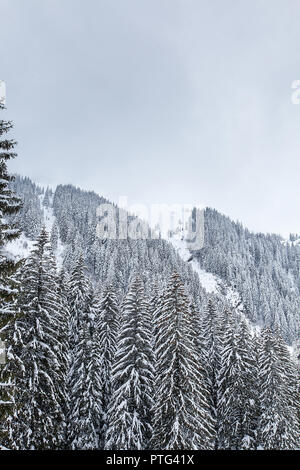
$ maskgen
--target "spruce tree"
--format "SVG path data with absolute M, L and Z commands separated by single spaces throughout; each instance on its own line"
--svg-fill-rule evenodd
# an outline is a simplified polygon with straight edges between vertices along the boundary
M 12 158 L 17 157 L 13 150 L 16 144 L 14 140 L 1 139 L 0 142 L 0 287 L 1 319 L 4 315 L 4 323 L 7 314 L 9 314 L 9 309 L 10 301 L 14 300 L 17 293 L 12 275 L 16 272 L 17 264 L 5 251 L 5 245 L 9 242 L 19 237 L 20 231 L 16 225 L 10 222 L 9 217 L 19 211 L 21 207 L 21 201 L 13 192 L 10 186 L 14 178 L 8 173 L 7 162 Z M 12 122 L 0 120 L 0 138 L 6 134 L 12 127 Z M 0 102 L 0 111 L 5 108 Z M 2 320 L 0 326 L 3 326 Z
M 98 344 L 100 359 L 100 368 L 101 392 L 101 412 L 102 412 L 100 433 L 101 439 L 101 444 L 103 447 L 108 424 L 108 419 L 107 415 L 108 411 L 108 404 L 112 397 L 112 367 L 116 350 L 117 337 L 119 330 L 119 312 L 116 294 L 112 285 L 109 285 L 104 287 L 99 304 L 95 308 L 96 313 L 95 326 L 100 339 Z
M 14 374 L 13 381 L 14 411 L 11 441 L 14 448 L 30 450 L 41 449 L 54 449 L 59 448 L 63 439 L 62 430 L 64 418 L 59 397 L 59 386 L 61 382 L 61 371 L 62 349 L 58 333 L 60 328 L 59 323 L 60 305 L 57 294 L 57 278 L 54 260 L 46 231 L 43 229 L 35 245 L 22 270 L 22 289 L 19 300 L 20 316 L 15 323 L 10 348 L 12 359 L 15 363 L 13 367 Z
M 67 446 L 72 449 L 87 450 L 97 449 L 99 445 L 99 433 L 101 410 L 100 354 L 99 345 L 99 336 L 98 331 L 95 327 L 95 306 L 92 294 L 91 285 L 86 275 L 85 263 L 81 254 L 71 276 L 69 294 L 70 318 L 70 367 L 68 379 L 69 412 L 68 421 L 68 431 Z
M 220 354 L 220 361 L 221 365 L 218 376 L 218 382 L 219 386 L 218 409 L 219 424 L 218 435 L 219 448 L 236 450 L 241 449 L 255 449 L 255 416 L 256 411 L 255 390 L 257 384 L 253 382 L 255 378 L 256 366 L 250 335 L 246 322 L 239 318 L 230 312 L 226 312 L 228 319 L 226 323 Z
M 144 295 L 143 282 L 137 277 L 132 281 L 124 301 L 122 316 L 122 323 L 120 333 L 118 337 L 117 347 L 112 374 L 112 382 L 113 392 L 108 411 L 108 419 L 109 423 L 106 436 L 106 448 L 110 450 L 131 450 L 135 449 L 140 450 L 149 448 L 149 442 L 152 432 L 152 417 L 151 413 L 153 405 L 153 354 L 150 335 L 147 326 L 147 305 Z
M 216 437 L 215 446 L 217 449 L 218 443 L 218 426 L 219 420 L 217 412 L 218 410 L 218 372 L 220 368 L 220 343 L 221 339 L 220 334 L 220 320 L 218 312 L 211 298 L 208 302 L 207 306 L 204 310 L 202 319 L 201 320 L 201 339 L 203 355 L 205 363 L 205 372 L 207 377 L 209 392 L 209 396 L 210 410 L 215 422 L 216 430 Z
M 73 362 L 71 368 L 70 414 L 69 418 L 70 442 L 70 448 L 74 450 L 94 450 L 99 448 L 99 432 L 101 412 L 101 396 L 100 363 L 99 336 L 97 328 L 93 327 L 94 313 L 92 304 L 85 311 L 81 312 L 77 336 L 73 356 Z
M 274 449 L 281 450 L 295 449 L 297 445 L 297 441 L 299 437 L 299 425 L 297 417 L 297 410 L 295 406 L 294 385 L 291 375 L 291 366 L 288 352 L 281 339 L 273 334 L 269 328 L 265 328 L 262 332 L 262 342 L 259 357 L 259 380 L 260 394 L 259 398 L 261 410 L 258 423 L 258 439 L 259 447 L 266 450 L 270 450 Z
M 88 308 L 88 304 L 90 288 L 90 284 L 87 278 L 86 273 L 86 269 L 83 256 L 81 253 L 76 262 L 76 264 L 71 274 L 68 293 L 68 300 L 70 312 L 70 335 L 69 339 L 70 343 L 70 352 L 72 357 L 72 352 L 75 346 L 76 338 L 78 333 L 78 329 L 80 325 L 81 316 L 86 312 Z
M 60 433 L 62 437 L 60 447 L 64 448 L 66 446 L 67 438 L 67 420 L 69 413 L 68 377 L 70 365 L 70 346 L 69 342 L 70 322 L 70 314 L 68 302 L 69 282 L 69 275 L 62 269 L 58 277 L 58 299 L 60 308 L 59 309 L 57 319 L 57 336 L 59 339 L 59 355 L 60 359 L 59 364 L 60 369 L 59 380 L 57 384 L 58 398 L 62 411 L 63 419 L 60 424 Z
M 14 140 L 9 140 L 4 138 L 5 134 L 10 131 L 12 127 L 12 123 L 8 121 L 0 120 L 0 345 L 3 350 L 2 355 L 3 360 L 11 360 L 10 356 L 6 353 L 9 347 L 9 335 L 13 328 L 17 312 L 15 304 L 15 301 L 18 290 L 18 284 L 15 277 L 16 272 L 20 263 L 16 262 L 13 258 L 8 255 L 6 251 L 6 244 L 11 241 L 17 238 L 20 234 L 18 227 L 11 220 L 12 216 L 20 210 L 21 206 L 20 200 L 13 192 L 10 185 L 14 178 L 8 173 L 7 162 L 11 159 L 16 157 L 14 150 L 16 143 Z M 8 368 L 3 368 L 0 363 L 0 444 L 7 440 L 8 436 L 7 420 L 11 420 L 12 406 L 12 392 L 11 385 L 12 378 L 8 373 Z M 4 106 L 0 101 L 0 111 L 4 111 Z
M 191 327 L 190 314 L 188 307 L 189 302 L 178 274 L 174 272 L 165 291 L 160 312 L 156 326 L 156 372 L 154 406 L 154 433 L 152 443 L 152 447 L 156 449 L 209 449 L 213 447 L 214 437 L 214 423 L 210 412 L 208 392 L 206 385 L 205 373 L 201 366 L 199 355 L 195 346 L 194 335 Z

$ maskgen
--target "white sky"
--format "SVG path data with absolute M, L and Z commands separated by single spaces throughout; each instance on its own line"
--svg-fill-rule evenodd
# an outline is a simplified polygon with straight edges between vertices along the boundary
M 299 171 L 300 167 L 300 105 L 291 104 L 292 82 L 300 78 L 300 0 L 5 0 L 0 0 L 0 78 L 6 82 L 8 111 L 4 115 L 14 120 L 19 156 L 9 168 L 44 184 L 71 183 L 97 192 L 117 202 L 120 196 L 127 196 L 129 203 L 205 204 L 213 207 L 257 231 L 287 233 L 300 231 L 299 205 L 300 201 Z

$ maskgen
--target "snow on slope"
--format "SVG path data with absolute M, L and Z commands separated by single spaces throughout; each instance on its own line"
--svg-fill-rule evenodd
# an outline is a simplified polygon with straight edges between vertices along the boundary
M 196 260 L 192 259 L 189 263 L 194 271 L 198 274 L 200 282 L 203 288 L 209 293 L 218 293 L 218 281 L 216 276 L 200 268 L 199 264 Z M 191 254 L 186 245 L 186 243 L 182 236 L 177 234 L 173 234 L 168 240 L 174 248 L 183 261 L 187 261 L 191 258 Z
M 24 258 L 27 258 L 30 252 L 33 248 L 35 242 L 27 237 L 23 232 L 19 238 L 8 243 L 6 247 L 6 253 L 14 259 L 18 261 Z M 46 207 L 42 205 L 43 198 L 43 194 L 39 196 L 41 207 L 43 211 L 44 217 L 43 223 L 50 238 L 51 231 L 55 220 L 52 207 Z M 58 245 L 57 249 L 55 253 L 56 261 L 58 268 L 61 268 L 63 261 L 63 257 L 64 247 L 59 237 L 58 241 Z M 49 202 L 52 204 L 52 201 Z
M 180 257 L 185 261 L 189 262 L 194 272 L 198 274 L 201 286 L 209 293 L 224 296 L 224 295 L 229 304 L 247 323 L 252 336 L 257 333 L 262 329 L 258 325 L 251 323 L 245 314 L 244 307 L 241 297 L 238 291 L 231 286 L 226 285 L 222 279 L 217 276 L 202 269 L 197 260 L 193 259 L 191 253 L 187 247 L 183 232 L 181 229 L 180 231 L 171 234 L 168 239 L 169 242 L 174 248 Z
M 43 206 L 42 202 L 43 200 L 43 194 L 39 196 L 40 200 L 41 207 L 43 211 L 44 215 L 44 225 L 49 236 L 50 238 L 52 228 L 54 223 L 56 219 L 56 217 L 54 216 L 52 204 L 53 204 L 53 199 L 54 198 L 50 199 L 50 206 Z M 58 268 L 61 268 L 63 263 L 63 257 L 64 247 L 62 243 L 61 242 L 60 237 L 58 237 L 58 244 L 57 249 L 55 252 L 56 261 Z
M 230 286 L 226 285 L 222 279 L 217 276 L 202 269 L 196 259 L 193 259 L 191 253 L 187 247 L 186 240 L 185 242 L 183 231 L 179 231 L 171 234 L 168 239 L 169 243 L 171 244 L 182 259 L 190 264 L 194 272 L 198 274 L 199 280 L 201 285 L 208 293 L 220 295 L 224 296 L 224 292 L 229 305 L 242 315 L 244 315 L 244 307 L 240 295 L 237 290 Z

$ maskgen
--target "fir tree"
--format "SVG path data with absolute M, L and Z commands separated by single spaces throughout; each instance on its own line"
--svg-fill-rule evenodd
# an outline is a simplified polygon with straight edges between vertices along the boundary
M 101 409 L 102 413 L 100 434 L 101 436 L 101 443 L 103 446 L 108 424 L 107 416 L 108 410 L 108 404 L 112 397 L 112 367 L 116 350 L 116 345 L 119 328 L 119 318 L 118 301 L 114 289 L 112 285 L 108 285 L 103 290 L 99 305 L 96 305 L 96 327 L 99 337 L 99 341 L 98 345 L 100 357 L 100 370 L 102 397 L 101 402 Z
M 247 325 L 243 320 L 239 319 L 229 312 L 226 312 L 227 320 L 220 353 L 220 359 L 221 365 L 218 376 L 219 395 L 218 400 L 218 409 L 219 425 L 218 434 L 219 448 L 236 450 L 239 449 L 251 449 L 255 448 L 255 415 L 256 411 L 255 390 L 257 384 L 253 382 L 255 378 L 255 365 L 254 354 L 251 347 L 251 340 Z
M 280 339 L 272 334 L 271 329 L 267 328 L 262 331 L 262 344 L 259 356 L 259 378 L 260 394 L 259 398 L 261 411 L 258 424 L 258 440 L 260 448 L 267 450 L 274 449 L 280 450 L 295 449 L 299 438 L 299 424 L 297 418 L 297 411 L 295 405 L 295 399 L 293 395 L 295 390 L 293 380 L 291 376 L 291 368 L 287 350 Z
M 218 372 L 220 368 L 220 343 L 221 339 L 220 334 L 220 326 L 219 324 L 220 320 L 219 315 L 215 306 L 211 299 L 210 299 L 207 306 L 204 310 L 203 316 L 201 320 L 201 338 L 202 348 L 209 391 L 210 410 L 215 422 L 216 430 L 218 430 L 218 425 L 219 421 L 217 412 L 218 410 Z M 215 446 L 218 447 L 218 432 L 216 432 L 216 439 Z
M 156 340 L 156 373 L 154 405 L 154 433 L 152 443 L 154 449 L 207 449 L 212 448 L 214 439 L 214 425 L 209 406 L 208 392 L 206 385 L 205 375 L 200 363 L 194 340 L 194 335 L 191 329 L 190 315 L 188 307 L 188 299 L 185 293 L 183 285 L 178 275 L 174 273 L 170 280 L 162 301 L 162 306 L 159 318 L 157 320 L 156 331 L 158 336 Z
M 81 312 L 75 346 L 73 354 L 73 363 L 71 367 L 71 373 L 70 414 L 69 422 L 70 436 L 70 448 L 81 450 L 93 450 L 99 448 L 99 432 L 101 412 L 101 395 L 100 362 L 99 335 L 97 328 L 92 327 L 94 319 L 93 306 L 87 306 L 87 310 Z
M 147 328 L 147 306 L 144 296 L 143 284 L 140 278 L 135 277 L 124 300 L 121 331 L 118 338 L 117 347 L 112 374 L 113 393 L 110 403 L 108 412 L 109 424 L 106 437 L 106 448 L 120 450 L 135 449 L 139 450 L 148 448 L 152 430 L 152 421 L 151 412 L 153 404 L 152 400 L 153 386 L 153 353 L 151 347 L 150 333 Z
M 95 327 L 95 309 L 91 292 L 91 285 L 85 274 L 86 270 L 82 256 L 80 256 L 75 267 L 70 280 L 69 300 L 70 310 L 70 368 L 68 380 L 69 411 L 68 422 L 68 447 L 81 450 L 97 449 L 99 445 L 99 431 L 101 411 L 101 401 L 100 362 L 99 337 L 98 331 Z
M 58 398 L 62 412 L 63 419 L 60 423 L 60 433 L 62 437 L 60 447 L 65 448 L 67 440 L 67 419 L 69 415 L 68 375 L 70 366 L 70 354 L 69 356 L 70 348 L 69 340 L 70 324 L 70 315 L 68 302 L 69 282 L 69 275 L 62 269 L 58 278 L 58 294 L 59 306 L 60 306 L 57 317 L 57 336 L 59 339 L 59 354 L 60 360 L 59 364 L 60 370 L 59 379 L 57 385 L 57 390 Z
M 21 207 L 20 199 L 14 194 L 10 187 L 13 177 L 9 175 L 7 168 L 7 161 L 17 156 L 13 151 L 16 141 L 4 139 L 0 141 L 0 290 L 1 312 L 1 318 L 7 314 L 7 307 L 10 301 L 14 300 L 16 293 L 15 284 L 12 275 L 16 272 L 17 266 L 15 262 L 9 257 L 5 251 L 5 245 L 9 242 L 19 237 L 20 232 L 16 225 L 9 222 L 9 217 L 19 211 Z M 12 128 L 12 123 L 6 121 L 0 120 L 0 138 Z M 0 102 L 0 110 L 5 109 Z
M 14 153 L 15 141 L 2 138 L 12 129 L 12 123 L 8 121 L 0 120 L 0 347 L 3 348 L 2 358 L 5 360 L 11 360 L 10 356 L 4 352 L 9 349 L 9 333 L 12 331 L 17 312 L 15 304 L 18 287 L 15 276 L 19 263 L 15 262 L 6 252 L 6 244 L 11 241 L 17 238 L 20 234 L 18 227 L 11 220 L 12 216 L 20 210 L 21 206 L 20 199 L 16 197 L 11 188 L 11 184 L 13 177 L 8 173 L 7 162 L 11 159 L 16 157 L 16 153 Z M 11 383 L 13 379 L 7 367 L 3 368 L 0 363 L 0 443 L 8 440 L 9 427 L 8 422 L 11 418 L 12 412 L 12 394 Z M 4 106 L 0 101 L 0 111 L 4 111 Z
M 58 396 L 58 389 L 61 379 L 61 370 L 62 350 L 58 334 L 59 328 L 59 314 L 60 306 L 57 294 L 57 281 L 55 265 L 45 229 L 43 229 L 32 252 L 26 262 L 22 274 L 22 290 L 19 300 L 20 316 L 15 323 L 10 348 L 11 358 L 18 362 L 14 366 L 15 373 L 13 378 L 14 412 L 12 431 L 12 447 L 23 449 L 54 449 L 59 447 L 63 438 L 61 424 L 64 419 L 63 413 Z

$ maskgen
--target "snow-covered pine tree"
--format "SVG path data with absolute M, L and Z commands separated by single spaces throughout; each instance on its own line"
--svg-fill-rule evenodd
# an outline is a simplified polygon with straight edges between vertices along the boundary
M 19 299 L 20 316 L 16 322 L 10 346 L 11 359 L 18 362 L 18 367 L 14 365 L 14 371 L 18 370 L 18 374 L 14 374 L 13 382 L 14 392 L 14 410 L 12 432 L 12 447 L 20 449 L 56 449 L 60 447 L 63 439 L 61 423 L 65 420 L 58 396 L 58 391 L 61 381 L 61 369 L 62 351 L 59 334 L 59 317 L 60 305 L 57 294 L 57 278 L 54 260 L 46 231 L 43 229 L 35 245 L 22 270 L 22 289 Z
M 203 353 L 206 365 L 205 370 L 207 377 L 209 392 L 210 407 L 211 413 L 214 418 L 216 429 L 216 437 L 215 446 L 217 449 L 218 443 L 218 418 L 217 414 L 218 404 L 218 372 L 220 368 L 220 327 L 219 323 L 220 321 L 218 312 L 212 300 L 209 299 L 207 306 L 204 310 L 201 320 L 201 341 L 203 345 Z
M 262 332 L 262 336 L 261 349 L 259 353 L 259 380 L 260 394 L 259 398 L 260 406 L 260 414 L 258 424 L 258 439 L 259 447 L 266 450 L 276 449 L 281 450 L 295 449 L 299 441 L 299 426 L 295 404 L 295 398 L 293 395 L 295 391 L 293 378 L 291 376 L 291 366 L 288 352 L 281 339 L 273 334 L 269 328 L 265 328 Z
M 147 304 L 145 300 L 142 280 L 137 276 L 132 281 L 124 301 L 122 316 L 122 321 L 112 373 L 112 382 L 113 392 L 108 411 L 108 419 L 109 423 L 106 436 L 106 448 L 110 450 L 114 449 L 121 450 L 135 449 L 139 450 L 149 448 L 149 441 L 152 431 L 152 417 L 151 413 L 153 405 L 153 354 L 150 335 L 147 327 L 148 323 L 145 319 L 147 315 Z
M 64 419 L 60 423 L 61 428 L 60 432 L 62 436 L 61 443 L 62 448 L 66 447 L 67 437 L 67 420 L 69 413 L 68 379 L 70 364 L 70 359 L 69 355 L 70 349 L 69 341 L 70 323 L 70 315 L 68 302 L 69 284 L 69 275 L 63 268 L 58 277 L 58 298 L 60 307 L 57 318 L 58 320 L 58 325 L 57 335 L 59 339 L 60 356 L 60 360 L 59 364 L 60 368 L 60 372 L 58 386 L 58 398 L 63 414 Z
M 15 224 L 11 223 L 9 217 L 18 212 L 21 207 L 20 199 L 16 197 L 10 187 L 13 177 L 8 174 L 7 163 L 10 159 L 15 157 L 14 149 L 16 142 L 13 140 L 1 139 L 12 127 L 12 123 L 4 120 L 0 120 L 0 338 L 4 351 L 9 347 L 7 335 L 12 330 L 16 312 L 14 301 L 18 290 L 18 286 L 14 275 L 19 265 L 6 253 L 5 248 L 7 242 L 14 240 L 20 235 L 20 231 Z M 0 366 L 0 418 L 2 424 L 11 416 L 11 389 L 9 385 L 12 379 Z M 5 426 L 0 428 L 0 444 L 7 438 Z M 0 112 L 5 108 L 0 101 Z
M 220 361 L 221 365 L 218 376 L 219 393 L 218 404 L 219 430 L 218 434 L 219 448 L 236 450 L 239 449 L 255 449 L 255 443 L 256 410 L 255 389 L 258 385 L 255 381 L 257 367 L 249 330 L 245 321 L 230 312 L 225 312 L 228 318 L 223 335 L 223 339 L 220 354 Z
M 68 382 L 69 409 L 67 446 L 72 449 L 88 450 L 97 449 L 99 445 L 99 431 L 101 412 L 100 352 L 98 331 L 95 327 L 95 309 L 91 291 L 91 285 L 86 275 L 83 257 L 80 255 L 70 279 L 70 294 L 69 298 L 70 312 L 70 368 Z
M 189 302 L 178 274 L 174 273 L 171 277 L 163 297 L 160 312 L 155 329 L 158 336 L 156 340 L 156 371 L 154 404 L 154 430 L 152 442 L 152 449 L 212 449 L 214 442 L 214 422 L 210 412 L 208 392 L 206 388 L 206 379 L 200 363 L 199 355 L 195 346 L 194 334 L 191 330 L 190 312 L 188 308 Z
M 294 449 L 299 449 L 300 445 L 300 422 L 299 418 L 300 408 L 300 402 L 299 389 L 297 365 L 294 362 L 288 349 L 286 344 L 283 339 L 282 333 L 282 329 L 277 324 L 274 332 L 275 340 L 275 347 L 278 361 L 281 365 L 282 371 L 284 371 L 284 379 L 285 394 L 288 410 L 287 417 L 290 422 L 294 421 L 290 429 L 289 448 Z
M 70 312 L 70 337 L 69 339 L 71 354 L 75 344 L 77 334 L 82 312 L 86 312 L 88 303 L 88 297 L 90 290 L 90 283 L 86 275 L 86 269 L 82 253 L 78 258 L 75 266 L 71 274 L 70 279 L 68 293 L 68 300 Z
M 101 413 L 101 395 L 100 362 L 99 337 L 97 329 L 92 327 L 93 319 L 93 306 L 81 317 L 74 353 L 74 361 L 71 369 L 72 379 L 71 383 L 72 389 L 70 396 L 70 413 L 71 435 L 70 445 L 71 449 L 86 450 L 94 450 L 99 448 L 99 433 Z
M 7 217 L 19 211 L 21 207 L 21 201 L 13 192 L 10 188 L 10 184 L 13 178 L 8 172 L 7 165 L 7 161 L 17 156 L 13 150 L 16 143 L 14 140 L 1 139 L 0 142 L 0 291 L 1 313 L 1 317 L 7 313 L 6 308 L 10 301 L 15 298 L 16 292 L 14 281 L 12 275 L 16 272 L 17 266 L 16 262 L 9 257 L 5 251 L 5 247 L 6 243 L 15 239 L 21 234 L 16 225 L 10 223 L 7 219 Z M 0 138 L 12 128 L 12 123 L 7 121 L 0 120 Z M 0 102 L 0 111 L 5 107 Z
M 95 327 L 99 336 L 99 341 L 98 345 L 100 358 L 100 369 L 101 391 L 102 395 L 101 400 L 101 413 L 102 411 L 100 430 L 100 444 L 103 448 L 108 424 L 107 418 L 108 406 L 112 396 L 112 386 L 111 379 L 112 367 L 116 349 L 116 345 L 119 328 L 119 317 L 118 300 L 113 285 L 108 285 L 104 287 L 99 303 L 95 307 Z

